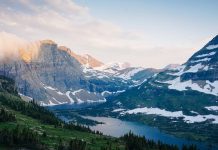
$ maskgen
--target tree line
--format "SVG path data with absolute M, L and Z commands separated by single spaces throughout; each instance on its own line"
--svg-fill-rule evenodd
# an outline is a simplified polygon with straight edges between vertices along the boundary
M 156 141 L 146 139 L 144 136 L 139 136 L 135 135 L 131 132 L 128 133 L 121 137 L 121 141 L 122 139 L 125 143 L 125 150 L 153 150 L 151 149 L 159 150 L 179 150 L 179 148 L 175 145 L 163 144 L 165 143 L 159 142 L 161 141 L 155 142 Z M 197 150 L 197 147 L 194 145 L 189 145 L 191 146 L 185 145 L 183 145 L 182 150 Z
M 54 125 L 54 127 L 65 128 L 65 129 L 81 131 L 96 134 L 101 134 L 103 133 L 91 131 L 89 127 L 84 126 L 71 123 L 66 123 L 55 116 L 55 114 L 45 108 L 38 105 L 34 100 L 28 103 L 21 100 L 17 95 L 13 95 L 9 93 L 5 92 L 0 92 L 0 101 L 1 105 L 6 106 L 16 111 L 18 111 L 25 115 L 29 116 L 33 118 L 37 119 L 43 123 L 46 124 Z M 18 125 L 12 129 L 7 129 L 7 128 L 0 130 L 0 144 L 11 146 L 21 146 L 32 149 L 47 149 L 45 145 L 41 143 L 43 138 L 47 136 L 45 132 L 41 134 L 27 127 L 22 127 Z M 125 145 L 125 150 L 154 150 L 178 150 L 178 147 L 174 145 L 170 145 L 159 142 L 155 142 L 152 140 L 148 140 L 143 137 L 137 136 L 131 132 L 127 134 L 116 140 L 122 141 Z M 70 139 L 70 141 L 68 142 L 62 140 L 64 139 L 60 139 L 59 143 L 57 145 L 57 150 L 90 150 L 87 147 L 87 142 L 79 139 Z M 12 112 L 8 111 L 3 107 L 1 107 L 0 112 L 0 122 L 16 121 L 16 117 Z M 109 143 L 105 146 L 100 148 L 102 150 L 112 150 L 112 144 L 108 141 Z M 196 146 L 183 146 L 182 150 L 197 150 Z M 8 91 L 11 89 L 7 87 Z M 117 147 L 116 150 L 120 150 Z
M 14 121 L 16 120 L 15 115 L 12 113 L 8 111 L 3 107 L 1 107 L 0 110 L 0 122 Z
M 0 101 L 2 104 L 22 113 L 23 114 L 39 120 L 43 123 L 53 125 L 56 127 L 67 128 L 65 129 L 75 130 L 97 134 L 101 134 L 102 133 L 92 131 L 90 128 L 82 125 L 70 123 L 67 123 L 58 118 L 55 114 L 46 108 L 43 107 L 38 105 L 34 100 L 29 102 L 25 102 L 20 99 L 19 97 L 11 95 L 11 94 L 4 93 L 0 93 Z
M 42 144 L 41 143 L 39 139 L 40 139 L 40 137 L 38 133 L 34 131 L 27 127 L 22 127 L 18 125 L 13 129 L 9 129 L 3 128 L 5 129 L 0 130 L 0 144 L 12 147 L 22 147 L 34 149 L 45 149 L 45 146 Z

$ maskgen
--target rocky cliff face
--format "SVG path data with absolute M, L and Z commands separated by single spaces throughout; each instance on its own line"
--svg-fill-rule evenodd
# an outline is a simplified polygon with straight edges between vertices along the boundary
M 164 80 L 160 79 L 164 76 L 159 76 L 159 79 L 156 80 L 164 83 L 169 84 L 168 88 L 177 90 L 182 91 L 190 89 L 190 90 L 194 90 L 209 94 L 215 95 L 218 96 L 218 36 L 216 36 L 201 49 L 198 51 L 192 56 L 190 58 L 187 62 L 180 66 L 176 68 L 169 70 L 162 74 L 165 74 L 165 78 Z
M 165 70 L 151 77 L 147 81 L 140 85 L 128 90 L 121 94 L 112 98 L 111 102 L 112 104 L 107 104 L 116 107 L 124 107 L 128 109 L 130 108 L 143 107 L 156 107 L 173 111 L 195 111 L 199 113 L 206 114 L 208 113 L 207 107 L 217 108 L 218 90 L 218 36 L 216 36 L 208 43 L 201 49 L 188 59 L 188 61 L 182 65 L 178 66 L 174 68 Z M 117 103 L 121 104 L 118 106 Z
M 59 50 L 66 51 L 68 53 L 77 60 L 80 64 L 85 66 L 88 67 L 92 68 L 99 67 L 103 65 L 104 65 L 104 63 L 89 55 L 88 54 L 84 55 L 79 55 L 74 52 L 68 48 L 64 46 L 60 46 L 59 49 Z
M 0 65 L 0 74 L 11 78 L 16 81 L 16 85 L 20 94 L 25 100 L 29 100 L 33 99 L 37 100 L 40 104 L 45 105 L 54 105 L 68 103 L 83 103 L 104 102 L 106 101 L 105 96 L 112 95 L 122 92 L 135 84 L 130 78 L 125 79 L 119 75 L 111 74 L 107 72 L 95 70 L 92 67 L 96 66 L 103 64 L 90 56 L 88 56 L 86 61 L 89 65 L 83 63 L 79 58 L 80 56 L 75 54 L 69 49 L 65 47 L 60 47 L 54 42 L 50 40 L 45 40 L 39 42 L 38 50 L 36 54 L 30 49 L 28 50 L 24 49 L 20 49 L 20 51 L 18 59 L 9 59 L 1 60 Z M 148 77 L 150 74 L 145 76 Z
M 154 75 L 146 81 L 139 85 L 127 90 L 119 95 L 110 97 L 110 100 L 94 109 L 99 116 L 101 112 L 105 116 L 107 115 L 130 119 L 135 121 L 152 122 L 152 125 L 156 123 L 165 124 L 168 126 L 179 123 L 185 125 L 182 123 L 191 124 L 198 123 L 203 123 L 202 126 L 198 124 L 198 128 L 205 127 L 205 124 L 218 124 L 218 73 L 218 35 L 207 44 L 193 55 L 187 62 L 182 65 L 164 70 Z M 168 119 L 161 123 L 160 122 L 160 118 Z M 193 130 L 192 126 L 190 130 Z
M 215 37 L 200 50 L 197 52 L 184 64 L 185 66 L 184 70 L 187 73 L 182 74 L 181 79 L 182 81 L 186 81 L 190 79 L 191 79 L 194 81 L 203 80 L 207 80 L 211 82 L 218 80 L 218 35 Z M 188 72 L 186 71 L 191 69 L 196 69 L 194 70 Z
M 59 50 L 57 44 L 51 41 L 41 41 L 39 52 L 37 58 L 27 61 L 21 57 L 17 60 L 5 60 L 0 63 L 0 74 L 10 77 L 15 79 L 18 90 L 23 95 L 33 98 L 40 102 L 42 104 L 47 105 L 67 103 L 73 103 L 79 101 L 76 99 L 72 99 L 72 95 L 71 92 L 81 89 L 84 89 L 84 91 L 89 91 L 91 85 L 85 78 L 82 71 L 80 63 L 75 59 L 69 55 L 66 51 Z M 97 100 L 96 98 L 104 99 L 103 97 L 95 96 L 91 95 L 93 101 Z M 87 95 L 86 100 L 84 97 L 83 101 L 89 100 L 89 94 L 85 94 Z

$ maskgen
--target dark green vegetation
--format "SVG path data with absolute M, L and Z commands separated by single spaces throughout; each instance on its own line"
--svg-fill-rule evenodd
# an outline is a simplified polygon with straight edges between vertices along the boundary
M 139 86 L 131 89 L 115 97 L 110 97 L 108 101 L 109 104 L 104 104 L 106 108 L 106 106 L 116 106 L 116 102 L 121 102 L 123 107 L 125 107 L 131 109 L 138 107 L 136 106 L 145 107 L 156 107 L 161 109 L 165 109 L 171 111 L 176 111 L 181 110 L 186 114 L 190 112 L 191 111 L 195 111 L 201 114 L 218 114 L 218 112 L 212 112 L 204 108 L 206 106 L 213 106 L 217 104 L 218 98 L 218 97 L 200 92 L 191 90 L 183 91 L 179 91 L 166 88 L 166 84 L 162 84 L 155 81 L 156 79 L 155 80 L 151 78 L 150 80 Z M 161 73 L 159 74 L 163 74 L 165 73 Z
M 0 131 L 0 144 L 2 144 L 6 146 L 12 146 L 10 147 L 16 146 L 20 146 L 32 149 L 42 149 L 47 148 L 42 144 L 40 143 L 39 138 L 40 140 L 40 135 L 35 131 L 34 131 L 27 127 L 21 127 L 18 125 L 14 128 L 9 129 L 5 128 L 1 130 Z
M 14 121 L 16 120 L 15 117 L 15 115 L 8 111 L 3 107 L 4 108 L 0 108 L 0 122 Z
M 194 116 L 197 115 L 190 112 L 194 111 L 197 112 L 201 115 L 207 115 L 209 114 L 218 115 L 218 112 L 205 109 L 205 106 L 217 106 L 217 97 L 215 96 L 202 93 L 195 91 L 184 91 L 182 92 L 162 87 L 160 88 L 151 85 L 158 84 L 153 81 L 149 81 L 144 84 L 139 87 L 141 88 L 134 89 L 119 96 L 115 99 L 111 105 L 115 106 L 114 104 L 118 102 L 122 103 L 124 108 L 130 108 L 130 109 L 138 107 L 136 106 L 145 107 L 154 107 L 162 109 L 165 109 L 169 111 L 183 111 L 183 114 L 190 116 Z M 218 125 L 212 123 L 212 120 L 210 120 L 198 123 L 186 123 L 180 118 L 176 118 L 172 119 L 164 117 L 153 115 L 136 114 L 138 115 L 131 114 L 133 115 L 125 115 L 119 117 L 122 119 L 141 122 L 149 125 L 158 127 L 163 130 L 177 136 L 202 141 L 206 141 L 209 143 L 218 143 Z M 115 116 L 120 114 L 114 114 Z
M 177 150 L 177 147 L 161 143 L 160 142 L 156 143 L 153 141 L 149 141 L 144 138 L 146 137 L 139 137 L 132 134 L 125 135 L 124 137 L 119 138 L 115 138 L 102 135 L 98 132 L 93 132 L 87 127 L 77 125 L 73 124 L 68 124 L 57 118 L 55 115 L 45 108 L 39 106 L 34 102 L 25 102 L 21 100 L 16 91 L 13 81 L 4 77 L 0 77 L 0 104 L 1 108 L 0 115 L 0 149 L 17 149 L 21 148 L 32 149 L 43 149 L 71 150 L 134 150 L 133 146 L 134 147 L 141 148 L 136 150 L 157 150 L 165 148 L 169 150 Z M 191 148 L 187 146 L 188 150 Z
M 88 126 L 93 126 L 99 124 L 104 124 L 101 122 L 95 121 L 90 119 L 84 118 L 79 115 L 77 114 L 79 113 L 76 113 L 70 110 L 54 110 L 54 112 L 59 118 L 63 118 L 63 120 L 67 120 L 68 122 L 68 119 L 70 123 L 77 124 L 77 123 Z
M 175 136 L 184 138 L 192 140 L 201 141 L 205 142 L 209 144 L 217 144 L 218 138 L 217 136 L 218 132 L 218 128 L 216 124 L 210 124 L 210 121 L 206 122 L 197 123 L 193 123 L 189 124 L 184 122 L 182 119 L 182 118 L 175 120 L 168 118 L 160 116 L 152 115 L 148 115 L 139 114 L 135 115 L 129 115 L 121 116 L 120 119 L 124 120 L 135 121 L 150 125 L 151 126 L 155 126 L 164 131 Z
M 124 120 L 139 122 L 148 125 L 157 127 L 162 130 L 168 133 L 172 134 L 176 136 L 199 141 L 203 141 L 209 143 L 213 143 L 217 144 L 218 140 L 218 124 L 210 123 L 214 120 L 210 120 L 198 123 L 187 123 L 183 121 L 183 118 L 169 118 L 155 115 L 135 114 L 130 114 L 120 115 L 119 112 L 111 112 L 115 109 L 120 108 L 129 109 L 133 109 L 139 107 L 150 107 L 164 109 L 168 111 L 183 111 L 183 115 L 193 116 L 198 115 L 190 112 L 193 111 L 197 112 L 201 115 L 207 115 L 209 114 L 218 115 L 218 111 L 210 111 L 204 108 L 207 106 L 216 106 L 218 99 L 216 96 L 210 95 L 195 91 L 191 91 L 187 90 L 182 92 L 170 89 L 164 87 L 165 85 L 156 82 L 151 80 L 137 87 L 133 88 L 126 92 L 114 97 L 110 97 L 106 103 L 90 108 L 78 111 L 81 115 L 102 116 L 108 116 L 118 118 Z M 154 86 L 155 83 L 162 87 Z M 117 105 L 117 103 L 121 103 L 121 105 Z
M 150 140 L 146 140 L 145 137 L 138 136 L 133 134 L 134 133 L 128 132 L 130 133 L 126 134 L 122 137 L 121 138 L 124 142 L 125 140 L 126 145 L 125 150 L 143 150 L 152 149 L 169 150 L 175 150 L 179 149 L 177 147 L 173 145 L 169 145 L 161 143 L 160 141 L 156 143 L 154 141 Z M 182 150 L 197 150 L 196 146 L 194 145 L 189 146 L 183 145 Z
M 110 116 L 132 121 L 140 122 L 151 126 L 155 126 L 165 131 L 178 136 L 196 140 L 207 141 L 209 144 L 212 143 L 218 144 L 218 124 L 214 123 L 214 119 L 208 119 L 205 121 L 200 122 L 199 120 L 193 123 L 185 123 L 182 117 L 185 115 L 188 116 L 198 116 L 197 119 L 206 115 L 213 115 L 218 116 L 218 111 L 205 109 L 209 106 L 217 106 L 218 101 L 217 90 L 215 84 L 218 78 L 218 48 L 216 47 L 207 49 L 209 45 L 218 45 L 218 36 L 216 36 L 202 48 L 189 58 L 190 59 L 182 65 L 176 68 L 164 70 L 148 79 L 140 85 L 129 89 L 118 95 L 107 98 L 107 102 L 94 108 L 92 108 L 80 111 L 80 113 L 84 115 L 105 116 Z M 144 107 L 151 108 L 156 108 L 172 112 L 178 111 L 182 114 L 181 117 L 163 117 L 152 114 L 149 115 L 140 113 L 134 114 L 120 114 L 120 112 L 113 112 L 114 109 L 122 109 L 129 110 L 137 108 L 142 108 Z M 209 61 L 205 61 L 206 58 Z
M 107 148 L 109 143 L 111 143 L 111 149 L 123 149 L 124 147 L 123 142 L 114 138 L 100 135 L 93 132 L 87 127 L 71 124 L 67 124 L 59 119 L 52 113 L 48 110 L 44 108 L 37 105 L 34 101 L 28 103 L 21 100 L 16 91 L 13 81 L 4 77 L 0 77 L 0 103 L 1 109 L 0 136 L 0 149 L 12 147 L 13 148 L 24 147 L 30 149 L 66 149 L 70 150 L 75 148 L 79 150 L 85 149 L 96 150 L 103 148 Z

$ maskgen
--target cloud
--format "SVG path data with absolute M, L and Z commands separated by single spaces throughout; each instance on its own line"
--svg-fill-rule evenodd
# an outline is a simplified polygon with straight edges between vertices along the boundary
M 21 58 L 23 58 L 24 61 L 29 61 L 32 59 L 37 58 L 38 53 L 40 48 L 40 43 L 38 42 L 30 42 L 25 40 L 21 38 L 16 36 L 16 35 L 4 32 L 0 32 L 0 61 L 4 61 L 13 60 Z
M 89 53 L 100 58 L 103 62 L 112 61 L 129 61 L 134 64 L 139 65 L 159 67 L 163 64 L 170 63 L 169 61 L 162 62 L 158 61 L 155 63 L 146 61 L 152 59 L 149 58 L 161 50 L 158 48 L 153 48 L 158 46 L 158 43 L 151 44 L 142 33 L 131 32 L 125 31 L 120 27 L 107 21 L 96 18 L 91 15 L 87 7 L 77 5 L 73 0 L 41 0 L 37 1 L 33 0 L 7 0 L 0 3 L 0 28 L 7 32 L 16 34 L 18 36 L 32 41 L 46 39 L 51 39 L 55 41 L 60 45 L 64 45 L 69 47 L 79 53 Z M 136 56 L 138 56 L 138 60 Z
M 101 48 L 108 47 L 133 47 L 134 43 L 137 39 L 137 37 L 123 31 L 119 27 L 115 25 L 105 21 L 99 20 L 89 15 L 88 8 L 76 5 L 73 1 L 69 0 L 51 0 L 53 1 L 48 0 L 40 1 L 40 2 L 24 0 L 18 0 L 15 4 L 10 6 L 8 1 L 6 2 L 8 7 L 1 7 L 2 11 L 0 17 L 2 26 L 6 26 L 15 28 L 19 29 L 18 33 L 26 36 L 29 32 L 29 37 L 41 34 L 43 36 L 48 36 L 56 38 L 59 40 L 64 41 L 64 40 L 72 42 L 76 45 L 81 46 L 86 44 Z M 64 37 L 67 36 L 67 38 Z

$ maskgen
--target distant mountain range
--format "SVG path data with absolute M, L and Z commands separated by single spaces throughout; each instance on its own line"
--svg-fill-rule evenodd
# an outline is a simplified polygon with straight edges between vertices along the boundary
M 18 59 L 5 59 L 0 61 L 0 75 L 2 75 L 15 79 L 18 90 L 23 99 L 28 101 L 34 99 L 43 106 L 64 104 L 83 103 L 89 103 L 104 102 L 106 101 L 105 97 L 111 95 L 115 95 L 126 90 L 133 86 L 137 85 L 158 71 L 159 70 L 130 67 L 125 63 L 122 67 L 114 64 L 107 65 L 89 55 L 79 55 L 75 53 L 68 48 L 63 46 L 58 46 L 53 40 L 44 40 L 39 42 L 39 49 L 37 53 L 30 48 L 19 50 L 19 55 Z
M 105 108 L 106 107 L 110 106 L 112 111 L 112 109 L 120 109 L 119 114 L 124 114 L 130 112 L 135 114 L 139 113 L 143 113 L 143 107 L 144 109 L 144 113 L 151 113 L 148 108 L 156 108 L 164 110 L 173 111 L 182 111 L 189 114 L 198 114 L 198 118 L 201 114 L 206 115 L 212 114 L 216 116 L 205 117 L 207 116 L 200 116 L 204 119 L 196 120 L 196 122 L 200 122 L 205 121 L 208 119 L 215 123 L 218 123 L 218 103 L 218 40 L 218 36 L 215 37 L 201 49 L 192 56 L 187 62 L 182 65 L 167 69 L 156 74 L 146 80 L 146 81 L 139 85 L 127 90 L 119 95 L 111 97 L 109 102 L 107 102 L 111 104 L 105 104 Z M 191 117 L 189 120 L 183 120 L 187 122 L 191 121 Z M 135 111 L 129 111 L 132 109 L 138 109 Z M 177 116 L 181 116 L 184 117 L 184 114 L 183 114 Z
M 217 131 L 218 123 L 218 36 L 216 36 L 201 49 L 188 59 L 188 61 L 181 65 L 171 65 L 150 77 L 140 84 L 126 90 L 118 95 L 112 95 L 107 98 L 107 102 L 85 110 L 78 111 L 83 115 L 107 116 L 144 123 L 149 125 L 154 126 L 178 136 L 217 143 L 218 139 L 218 129 Z
M 132 67 L 127 63 L 115 63 L 105 64 L 90 55 L 78 55 L 68 48 L 63 46 L 58 46 L 58 44 L 51 40 L 43 40 L 38 43 L 39 47 L 37 52 L 33 47 L 29 47 L 19 50 L 19 57 L 15 59 L 9 57 L 0 60 L 0 75 L 14 79 L 18 91 L 23 100 L 27 101 L 34 100 L 43 106 L 49 106 L 65 104 L 98 103 L 99 105 L 90 107 L 89 109 L 79 110 L 80 114 L 87 115 L 109 116 L 140 122 L 151 125 L 180 136 L 191 137 L 194 139 L 216 142 L 218 133 L 217 127 L 218 123 L 218 36 L 216 36 L 201 49 L 194 54 L 182 65 L 173 64 L 169 65 L 162 69 L 158 69 L 138 67 Z

